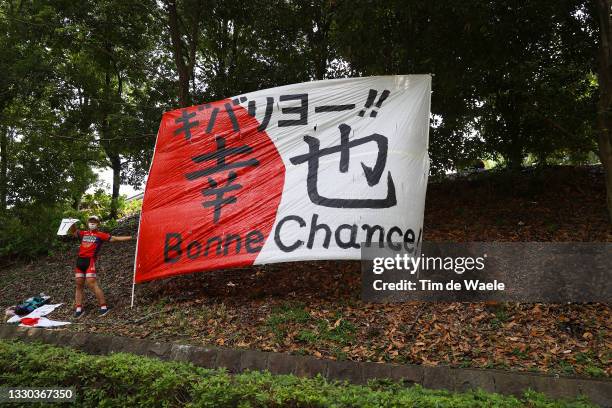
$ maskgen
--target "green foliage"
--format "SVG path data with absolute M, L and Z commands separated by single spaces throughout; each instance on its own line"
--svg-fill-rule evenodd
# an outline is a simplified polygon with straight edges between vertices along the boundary
M 48 254 L 54 249 L 59 248 L 62 244 L 56 237 L 56 232 L 61 220 L 67 211 L 60 206 L 40 206 L 33 205 L 15 208 L 0 217 L 0 258 L 16 256 L 32 258 L 41 254 Z
M 274 308 L 271 313 L 266 322 L 270 329 L 275 335 L 276 339 L 280 342 L 286 336 L 288 324 L 295 323 L 304 323 L 310 320 L 311 318 L 310 314 L 306 311 L 303 303 L 288 303 L 278 307 Z
M 597 87 L 592 74 L 595 64 L 596 31 L 589 3 L 579 0 L 524 2 L 494 1 L 437 2 L 388 0 L 373 3 L 362 1 L 339 1 L 336 15 L 336 29 L 332 34 L 340 56 L 360 75 L 433 73 L 432 122 L 430 141 L 431 167 L 433 174 L 455 168 L 476 158 L 485 159 L 501 155 L 510 167 L 520 166 L 527 155 L 534 154 L 542 165 L 553 157 L 584 156 L 595 150 L 595 102 Z
M 12 1 L 0 2 L 0 27 L 5 34 L 0 41 L 0 67 L 6 74 L 0 82 L 0 211 L 15 205 L 61 205 L 65 202 L 76 208 L 83 194 L 97 179 L 91 168 L 110 167 L 116 172 L 114 206 L 119 207 L 119 182 L 139 186 L 148 168 L 160 116 L 170 98 L 166 94 L 172 80 L 166 76 L 160 77 L 157 65 L 150 59 L 158 59 L 161 28 L 154 13 L 143 11 L 155 9 L 155 2 L 98 0 L 76 2 L 34 1 Z
M 140 213 L 140 211 L 142 207 L 142 199 L 137 199 L 139 200 L 132 200 L 123 204 L 120 209 L 120 213 L 124 216 L 128 216 Z
M 274 308 L 267 320 L 267 325 L 274 334 L 277 341 L 281 342 L 287 334 L 291 325 L 297 324 L 302 325 L 309 324 L 312 328 L 300 330 L 295 337 L 299 341 L 311 345 L 325 343 L 330 345 L 335 349 L 348 345 L 354 340 L 354 336 L 356 329 L 352 323 L 344 319 L 338 314 L 337 321 L 331 323 L 324 319 L 317 319 L 311 316 L 302 303 L 287 303 L 279 307 Z M 339 350 L 336 354 L 342 354 Z
M 318 319 L 312 330 L 302 330 L 296 335 L 297 340 L 313 345 L 323 343 L 330 343 L 340 347 L 346 346 L 353 341 L 356 330 L 355 326 L 347 320 L 339 319 L 335 325 L 335 323 L 331 325 L 326 320 Z
M 585 371 L 589 376 L 596 377 L 605 377 L 605 370 L 599 367 L 592 365 L 586 367 Z
M 310 314 L 305 309 L 304 304 L 300 303 L 288 303 L 273 309 L 271 314 L 268 320 L 268 324 L 272 325 L 276 325 L 285 323 L 290 322 L 303 323 L 307 321 L 311 318 Z
M 91 193 L 84 194 L 80 203 L 80 211 L 87 214 L 94 214 L 106 219 L 110 219 L 111 210 L 112 196 L 101 189 L 98 189 Z M 142 200 L 134 200 L 127 202 L 125 195 L 120 195 L 117 201 L 117 205 L 118 215 L 120 218 L 138 213 L 142 205 Z
M 271 87 L 317 79 L 353 76 L 434 73 L 433 82 L 430 151 L 432 174 L 464 168 L 477 159 L 494 161 L 499 167 L 597 162 L 594 125 L 599 84 L 595 74 L 598 30 L 592 3 L 581 0 L 544 0 L 536 2 L 366 1 L 349 0 L 296 2 L 273 0 L 206 2 L 195 0 L 176 0 L 181 44 L 174 48 L 168 26 L 169 2 L 148 0 L 18 1 L 0 1 L 0 93 L 0 212 L 3 218 L 0 253 L 30 254 L 49 246 L 49 235 L 37 241 L 36 232 L 46 228 L 29 224 L 25 208 L 35 208 L 48 213 L 62 211 L 63 207 L 82 208 L 113 219 L 132 212 L 138 204 L 126 208 L 118 187 L 122 183 L 140 186 L 148 170 L 156 131 L 162 112 L 177 107 L 177 48 L 192 72 L 188 73 L 189 100 L 200 103 Z M 101 193 L 83 196 L 97 178 L 92 168 L 111 167 L 115 173 L 112 199 Z M 11 233 L 34 241 L 8 242 Z
M 80 227 L 84 229 L 89 215 L 97 215 L 103 218 L 101 229 L 110 230 L 117 226 L 117 221 L 109 218 L 111 203 L 111 196 L 99 189 L 92 194 L 85 194 L 79 210 L 75 210 L 66 203 L 53 205 L 45 204 L 22 204 L 9 209 L 4 214 L 0 214 L 0 259 L 17 257 L 29 259 L 49 254 L 56 250 L 65 249 L 71 237 L 58 237 L 56 233 L 62 218 L 75 218 L 80 220 Z M 141 200 L 126 202 L 125 196 L 120 196 L 118 209 L 120 217 L 130 216 L 139 212 L 142 204 Z
M 92 356 L 68 349 L 45 345 L 0 341 L 0 381 L 4 386 L 59 387 L 76 387 L 77 406 L 88 407 L 163 407 L 178 406 L 201 407 L 283 407 L 287 406 L 306 407 L 454 407 L 548 407 L 591 407 L 589 403 L 581 399 L 570 401 L 554 401 L 530 390 L 521 399 L 478 391 L 459 393 L 425 389 L 419 386 L 407 388 L 389 380 L 379 380 L 363 386 L 327 381 L 321 377 L 301 378 L 290 375 L 273 375 L 267 372 L 248 372 L 236 375 L 230 375 L 224 371 L 199 368 L 188 363 L 168 362 L 127 354 L 113 354 L 109 356 Z
M 84 194 L 80 202 L 80 208 L 85 211 L 93 215 L 97 215 L 103 218 L 107 218 L 110 214 L 110 210 L 112 197 L 101 189 L 94 190 L 96 192 Z M 120 203 L 124 203 L 124 199 L 120 199 Z

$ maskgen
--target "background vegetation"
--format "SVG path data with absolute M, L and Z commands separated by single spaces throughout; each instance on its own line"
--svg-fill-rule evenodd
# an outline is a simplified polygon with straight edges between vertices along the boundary
M 75 387 L 78 405 L 85 407 L 125 407 L 129 406 L 152 407 L 185 405 L 192 407 L 388 407 L 493 407 L 544 407 L 548 408 L 567 407 L 591 407 L 585 400 L 565 401 L 552 401 L 540 394 L 528 391 L 522 398 L 508 397 L 481 391 L 462 393 L 429 390 L 416 386 L 406 388 L 401 384 L 388 381 L 371 382 L 367 387 L 326 381 L 321 377 L 311 379 L 285 375 L 272 375 L 266 372 L 250 372 L 232 376 L 223 371 L 199 368 L 187 363 L 166 362 L 128 354 L 113 354 L 109 356 L 92 356 L 64 348 L 53 347 L 47 345 L 0 341 L 0 382 L 6 386 L 48 387 L 52 386 Z M 24 406 L 35 406 L 30 403 Z
M 59 0 L 5 0 L 0 3 L 0 245 L 0 256 L 30 256 L 48 249 L 57 219 L 88 207 L 92 201 L 84 193 L 98 181 L 94 169 L 109 166 L 113 171 L 112 193 L 101 211 L 108 220 L 121 216 L 120 184 L 141 185 L 149 166 L 159 120 L 163 111 L 269 87 L 324 78 L 394 74 L 433 73 L 433 83 L 430 151 L 433 175 L 464 169 L 477 159 L 512 170 L 527 165 L 602 163 L 607 175 L 608 207 L 612 215 L 612 137 L 609 111 L 612 100 L 610 0 L 542 0 L 529 2 L 468 0 L 459 3 L 451 1 L 282 0 L 226 1 L 206 0 L 85 0 L 76 2 Z

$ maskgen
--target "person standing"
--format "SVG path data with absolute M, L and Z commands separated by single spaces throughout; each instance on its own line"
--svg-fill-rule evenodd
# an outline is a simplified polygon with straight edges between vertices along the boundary
M 75 223 L 70 229 L 70 231 L 74 237 L 78 238 L 81 242 L 75 269 L 75 280 L 76 284 L 75 299 L 75 310 L 74 317 L 79 318 L 85 313 L 82 305 L 83 299 L 83 292 L 85 285 L 94 292 L 99 304 L 99 315 L 104 316 L 110 311 L 110 307 L 106 303 L 104 294 L 97 281 L 97 276 L 95 263 L 103 242 L 115 242 L 131 240 L 132 236 L 115 236 L 99 231 L 100 221 L 99 217 L 93 215 L 88 218 L 88 230 L 78 230 Z

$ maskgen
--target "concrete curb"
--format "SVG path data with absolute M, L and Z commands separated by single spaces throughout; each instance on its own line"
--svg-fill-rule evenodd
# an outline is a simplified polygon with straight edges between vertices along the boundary
M 125 352 L 167 360 L 186 361 L 207 368 L 225 367 L 231 374 L 247 370 L 267 370 L 274 374 L 292 374 L 311 377 L 320 374 L 331 380 L 346 380 L 352 383 L 362 384 L 371 379 L 386 378 L 401 381 L 407 384 L 417 383 L 427 388 L 463 391 L 479 388 L 489 392 L 520 396 L 528 388 L 555 398 L 571 398 L 585 394 L 593 403 L 612 408 L 612 380 L 607 380 L 551 376 L 531 373 L 521 373 L 498 370 L 478 369 L 463 369 L 410 365 L 400 365 L 380 363 L 324 360 L 309 356 L 297 356 L 288 354 L 212 347 L 203 347 L 139 339 L 63 330 L 51 330 L 28 328 L 2 324 L 0 328 L 0 339 L 16 339 L 27 342 L 36 341 L 61 346 L 69 346 L 89 353 L 102 355 L 114 352 Z

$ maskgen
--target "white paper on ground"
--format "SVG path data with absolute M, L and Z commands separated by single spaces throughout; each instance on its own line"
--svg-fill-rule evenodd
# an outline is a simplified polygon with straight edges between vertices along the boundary
M 64 303 L 58 304 L 50 304 L 44 305 L 36 309 L 27 315 L 25 316 L 20 316 L 16 315 L 11 317 L 6 323 L 16 323 L 20 322 L 22 318 L 35 318 L 45 316 L 47 315 L 63 304 Z

